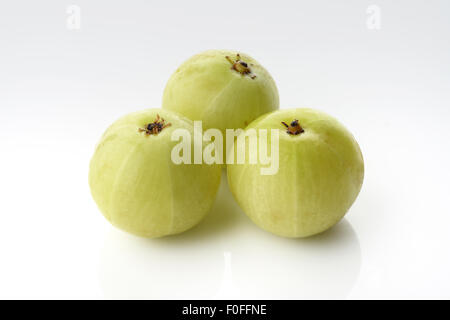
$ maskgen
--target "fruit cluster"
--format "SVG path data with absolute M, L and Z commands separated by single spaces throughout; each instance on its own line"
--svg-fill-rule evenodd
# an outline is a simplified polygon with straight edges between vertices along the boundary
M 173 163 L 171 156 L 177 143 L 171 138 L 176 129 L 183 129 L 194 135 L 193 121 L 201 120 L 204 129 L 217 129 L 224 134 L 227 129 L 242 129 L 242 136 L 254 129 L 259 136 L 261 129 L 277 130 L 278 136 L 279 169 L 273 175 L 262 175 L 260 171 L 264 163 L 252 163 L 246 158 L 243 163 L 227 164 L 228 182 L 233 195 L 242 209 L 259 227 L 278 235 L 288 237 L 307 237 L 321 232 L 333 226 L 344 216 L 355 200 L 362 186 L 364 171 L 363 159 L 359 146 L 350 132 L 334 118 L 322 112 L 310 109 L 279 109 L 279 98 L 276 84 L 268 72 L 255 60 L 248 55 L 222 50 L 210 50 L 194 56 L 182 64 L 170 78 L 164 91 L 162 109 L 149 109 L 124 116 L 109 127 L 100 140 L 90 164 L 89 183 L 93 197 L 104 216 L 114 225 L 136 235 L 152 238 L 184 232 L 199 223 L 212 207 L 219 185 L 223 165 L 216 163 Z M 222 150 L 215 150 L 224 154 L 228 151 L 225 143 Z M 194 157 L 189 152 L 184 157 Z

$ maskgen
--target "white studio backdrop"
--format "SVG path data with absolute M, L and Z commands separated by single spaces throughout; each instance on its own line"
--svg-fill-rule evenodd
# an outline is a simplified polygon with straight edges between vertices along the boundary
M 0 298 L 287 298 L 450 298 L 450 238 L 449 171 L 450 109 L 450 1 L 379 0 L 375 1 L 137 1 L 17 1 L 1 3 L 0 19 Z M 224 178 L 213 211 L 197 228 L 178 236 L 155 240 L 140 239 L 115 229 L 102 217 L 90 195 L 87 179 L 89 161 L 95 145 L 108 125 L 127 112 L 159 106 L 166 81 L 179 64 L 195 53 L 212 48 L 225 48 L 249 53 L 268 69 L 277 83 L 283 108 L 308 107 L 320 109 L 336 117 L 353 133 L 360 145 L 365 159 L 366 173 L 362 192 L 344 220 L 328 232 L 306 240 L 282 239 L 258 229 L 234 203 Z

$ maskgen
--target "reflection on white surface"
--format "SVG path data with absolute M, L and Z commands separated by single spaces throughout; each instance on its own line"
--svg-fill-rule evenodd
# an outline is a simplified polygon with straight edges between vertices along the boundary
M 210 297 L 219 289 L 222 273 L 222 257 L 219 251 L 208 250 L 207 245 L 195 245 L 187 243 L 169 243 L 164 241 L 139 239 L 114 230 L 109 235 L 102 253 L 100 275 L 101 286 L 106 298 L 135 299 L 181 299 L 191 297 L 201 299 Z
M 209 216 L 197 227 L 181 235 L 151 240 L 138 238 L 113 229 L 107 236 L 102 252 L 99 277 L 105 296 L 109 298 L 198 299 L 231 299 L 260 298 L 285 299 L 308 298 L 345 298 L 351 290 L 359 273 L 361 262 L 361 254 L 358 239 L 350 224 L 345 219 L 326 233 L 307 239 L 284 239 L 261 230 L 252 223 L 239 208 L 232 197 L 224 173 L 216 202 Z
M 301 239 L 297 240 L 276 238 L 263 235 L 254 237 L 254 242 L 247 243 L 240 248 L 237 244 L 233 251 L 232 260 L 233 281 L 238 287 L 240 298 L 277 299 L 345 298 L 350 292 L 357 279 L 361 264 L 361 256 L 359 244 L 356 235 L 348 222 L 344 220 L 333 229 L 326 233 L 311 239 Z

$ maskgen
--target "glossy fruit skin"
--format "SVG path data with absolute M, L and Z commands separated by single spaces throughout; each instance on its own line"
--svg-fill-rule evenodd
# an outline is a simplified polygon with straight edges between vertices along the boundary
M 171 160 L 171 150 L 178 141 L 171 141 L 172 131 L 178 128 L 185 128 L 192 133 L 193 129 L 192 122 L 184 117 L 170 111 L 155 108 L 127 115 L 117 121 L 107 129 L 96 148 L 90 164 L 89 181 L 92 195 L 103 215 L 115 226 L 130 233 L 143 237 L 154 238 L 182 232 L 198 224 L 211 208 L 220 183 L 221 169 L 216 165 L 174 164 Z M 147 135 L 139 130 L 155 120 L 157 113 L 171 125 L 156 135 Z
M 246 129 L 279 129 L 279 171 L 274 175 L 260 175 L 261 164 L 229 164 L 227 168 L 229 185 L 235 198 L 245 213 L 260 227 L 279 236 L 290 237 L 307 237 L 324 231 L 336 224 L 346 213 L 355 200 L 362 186 L 364 174 L 364 164 L 362 154 L 358 144 L 350 132 L 334 118 L 322 112 L 310 109 L 290 109 L 273 112 L 262 116 L 250 124 Z M 304 131 L 298 135 L 289 135 L 281 121 L 289 123 L 297 118 Z
M 227 129 L 245 128 L 249 123 L 261 115 L 279 109 L 279 97 L 276 85 L 269 73 L 255 60 L 248 55 L 240 53 L 241 59 L 247 63 L 256 77 L 252 79 L 250 75 L 244 75 L 231 69 L 231 65 L 226 56 L 233 60 L 237 57 L 237 51 L 221 50 L 209 50 L 193 56 L 181 65 L 171 77 L 166 85 L 163 96 L 162 108 L 178 112 L 193 120 L 202 120 L 204 129 L 217 128 L 223 132 Z

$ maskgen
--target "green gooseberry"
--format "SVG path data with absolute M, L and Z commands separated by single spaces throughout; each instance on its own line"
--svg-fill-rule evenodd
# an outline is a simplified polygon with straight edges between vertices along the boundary
M 162 108 L 178 112 L 193 120 L 201 120 L 205 129 L 213 128 L 220 129 L 225 137 L 225 129 L 233 129 L 244 128 L 252 121 L 263 114 L 279 109 L 279 97 L 276 85 L 270 74 L 254 59 L 248 55 L 227 50 L 209 50 L 196 55 L 184 62 L 169 79 L 163 94 Z
M 260 227 L 279 236 L 292 237 L 307 237 L 324 231 L 336 224 L 347 212 L 357 197 L 362 186 L 364 174 L 364 166 L 363 157 L 357 142 L 349 131 L 334 118 L 322 112 L 309 109 L 284 109 L 261 116 L 250 124 L 242 134 L 246 134 L 251 129 L 255 129 L 259 137 L 260 129 L 278 129 L 279 137 L 276 141 L 279 145 L 279 168 L 275 174 L 262 175 L 261 170 L 265 165 L 259 162 L 255 164 L 249 163 L 248 156 L 242 164 L 233 163 L 227 165 L 228 182 L 235 199 L 246 214 Z M 269 144 L 266 150 L 273 150 Z M 273 143 L 269 139 L 268 144 Z
M 220 183 L 221 167 L 217 165 L 174 163 L 171 157 L 172 150 L 177 143 L 171 137 L 173 131 L 179 128 L 186 129 L 191 135 L 193 131 L 192 121 L 172 111 L 159 109 L 151 109 L 130 114 L 120 119 L 110 126 L 103 135 L 90 162 L 89 181 L 92 195 L 103 215 L 115 226 L 130 233 L 140 236 L 152 238 L 180 233 L 198 224 L 211 208 Z

